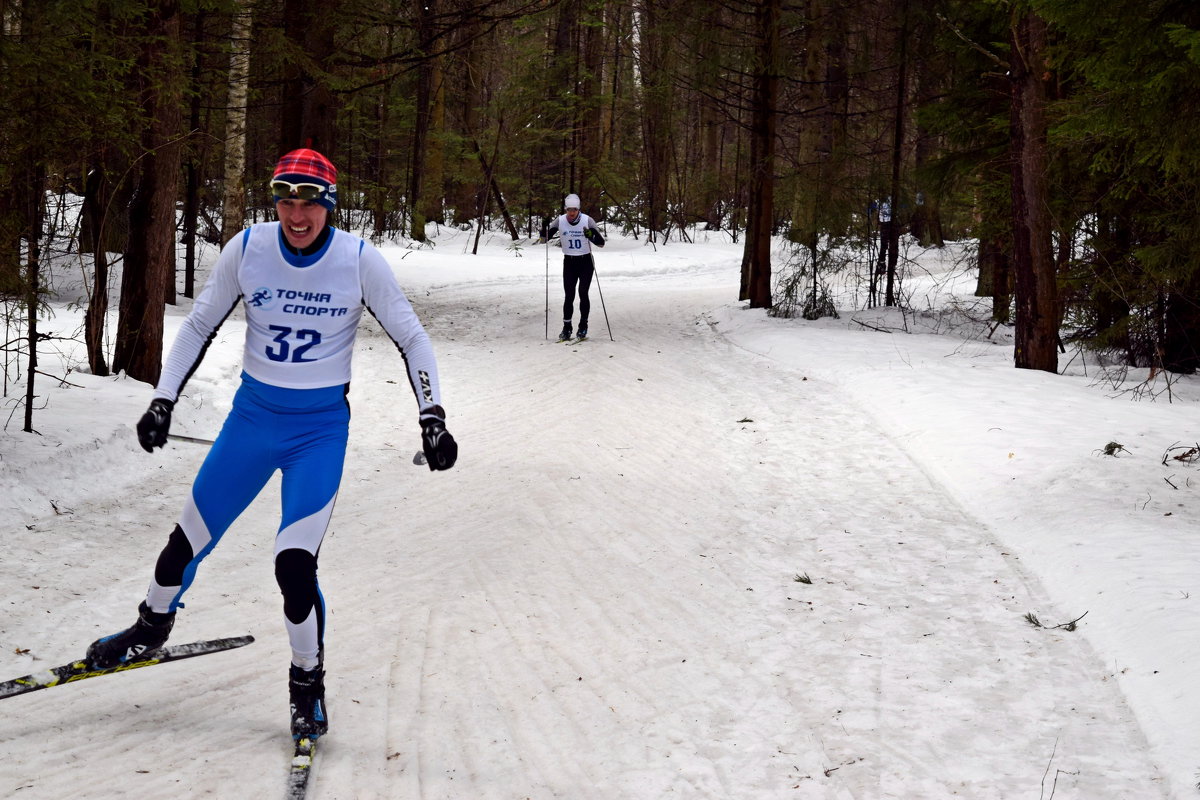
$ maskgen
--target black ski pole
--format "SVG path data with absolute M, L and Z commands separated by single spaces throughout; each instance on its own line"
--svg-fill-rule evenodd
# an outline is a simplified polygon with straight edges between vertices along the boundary
M 593 271 L 599 296 L 601 301 L 602 308 L 610 338 L 610 341 L 616 341 L 613 337 L 607 314 L 602 291 L 599 280 L 598 273 L 593 262 Z
M 210 446 L 214 444 L 214 440 L 175 434 L 168 434 L 168 439 L 171 440 Z

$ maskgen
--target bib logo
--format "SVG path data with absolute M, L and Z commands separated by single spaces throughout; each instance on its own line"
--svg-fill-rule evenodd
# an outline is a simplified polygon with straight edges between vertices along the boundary
M 249 300 L 249 304 L 256 308 L 269 309 L 274 305 L 275 297 L 271 289 L 264 287 L 260 287 L 254 291 Z
M 332 294 L 283 288 L 277 288 L 274 293 L 277 298 L 284 301 L 280 311 L 286 314 L 323 317 L 342 317 L 348 314 L 349 309 L 345 307 L 335 307 L 331 305 L 334 301 Z

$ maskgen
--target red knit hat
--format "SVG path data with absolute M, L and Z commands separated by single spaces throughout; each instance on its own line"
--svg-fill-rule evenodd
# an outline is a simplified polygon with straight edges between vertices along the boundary
M 273 180 L 282 180 L 294 183 L 314 183 L 327 186 L 325 194 L 315 201 L 332 211 L 336 203 L 336 191 L 337 171 L 333 164 L 323 155 L 313 149 L 301 148 L 289 152 L 279 160 L 274 171 Z

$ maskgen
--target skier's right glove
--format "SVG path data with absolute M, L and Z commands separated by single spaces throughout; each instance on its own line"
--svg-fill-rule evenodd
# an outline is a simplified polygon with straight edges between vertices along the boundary
M 152 401 L 147 411 L 143 414 L 136 427 L 140 445 L 147 452 L 152 452 L 155 447 L 163 447 L 167 441 L 174 402 L 163 398 L 159 398 Z
M 420 420 L 422 431 L 422 446 L 426 461 L 431 471 L 438 470 L 448 470 L 456 463 L 458 449 L 456 441 L 446 429 L 443 416 L 425 415 Z

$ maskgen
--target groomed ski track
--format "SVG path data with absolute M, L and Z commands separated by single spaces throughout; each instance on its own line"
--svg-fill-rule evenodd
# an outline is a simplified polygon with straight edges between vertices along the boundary
M 737 348 L 705 314 L 736 296 L 736 263 L 680 278 L 603 276 L 615 342 L 609 342 L 596 296 L 587 346 L 567 348 L 544 336 L 542 281 L 450 285 L 412 295 L 438 349 L 449 428 L 461 444 L 459 466 L 437 475 L 410 463 L 420 435 L 396 350 L 369 321 L 356 353 L 351 449 L 319 576 L 329 609 L 327 660 L 331 733 L 321 740 L 320 768 L 308 797 L 494 800 L 1017 798 L 1163 798 L 1161 782 L 1127 706 L 1080 635 L 1031 628 L 1022 615 L 1046 601 L 1042 590 L 975 520 L 908 458 L 900 445 L 832 385 Z M 175 628 L 180 641 L 249 630 L 257 644 L 222 656 L 10 700 L 0 737 L 0 783 L 5 797 L 274 797 L 282 795 L 292 746 L 287 733 L 287 647 L 270 560 L 279 499 L 275 480 L 202 566 Z M 21 595 L 8 599 L 9 629 L 57 663 L 130 621 L 204 449 L 174 444 L 147 481 L 115 482 L 113 502 L 74 510 L 8 536 L 7 568 L 20 573 Z

